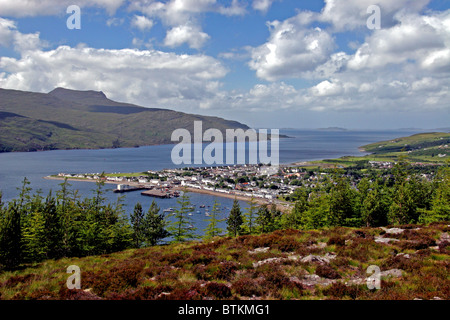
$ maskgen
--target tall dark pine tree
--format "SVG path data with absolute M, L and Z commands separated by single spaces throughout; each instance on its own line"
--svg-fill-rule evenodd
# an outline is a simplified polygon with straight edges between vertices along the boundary
M 59 258 L 63 254 L 62 249 L 62 230 L 61 225 L 60 216 L 58 212 L 56 202 L 50 193 L 46 199 L 45 204 L 43 210 L 43 215 L 45 228 L 47 236 L 46 239 L 47 255 L 49 259 Z
M 262 233 L 267 233 L 271 231 L 272 231 L 273 221 L 273 216 L 267 205 L 265 205 L 267 204 L 263 205 L 258 209 L 256 221 L 259 227 L 259 231 Z
M 358 220 L 353 209 L 354 209 L 353 203 L 356 199 L 354 194 L 352 191 L 349 181 L 342 176 L 342 173 L 338 174 L 335 174 L 335 185 L 331 189 L 330 195 L 331 195 L 330 201 L 329 222 L 331 226 L 343 226 L 354 227 L 358 225 Z
M 149 209 L 144 218 L 144 223 L 143 221 L 144 228 L 143 232 L 145 241 L 147 246 L 153 246 L 158 245 L 159 241 L 169 236 L 169 232 L 165 228 L 167 224 L 165 219 L 164 214 L 160 214 L 160 209 L 157 205 L 155 201 L 153 201 Z
M 131 216 L 131 222 L 133 230 L 133 237 L 134 245 L 136 248 L 140 248 L 144 240 L 144 215 L 142 206 L 139 202 L 135 205 L 133 213 Z
M 10 204 L 10 205 L 6 211 L 3 219 L 3 223 L 0 227 L 0 263 L 6 270 L 12 270 L 16 268 L 21 264 L 23 255 L 22 254 L 22 244 L 21 221 L 21 215 L 17 204 L 15 202 Z
M 253 234 L 255 230 L 256 218 L 257 208 L 257 204 L 254 197 L 253 195 L 249 203 L 250 205 L 246 210 L 244 214 L 244 222 L 246 230 L 246 233 L 251 234 Z
M 237 199 L 235 199 L 229 216 L 227 220 L 227 229 L 230 235 L 236 237 L 241 234 L 242 234 L 242 227 L 244 222 L 242 214 L 239 203 L 238 203 Z

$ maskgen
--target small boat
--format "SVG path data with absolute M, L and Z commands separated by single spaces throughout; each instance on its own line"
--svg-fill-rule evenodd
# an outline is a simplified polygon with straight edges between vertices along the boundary
M 210 213 L 208 211 L 207 213 L 206 211 L 205 216 L 210 217 Z
M 165 209 L 164 212 L 173 212 L 174 209 L 172 208 L 167 208 L 169 209 Z
M 200 208 L 205 208 L 205 205 L 200 205 Z
M 198 211 L 195 213 L 199 214 L 202 212 Z

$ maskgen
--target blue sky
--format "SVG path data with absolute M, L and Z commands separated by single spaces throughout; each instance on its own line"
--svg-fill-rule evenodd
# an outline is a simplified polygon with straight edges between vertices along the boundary
M 450 111 L 450 2 L 446 0 L 327 0 L 323 1 L 267 0 L 72 0 L 52 1 L 0 0 L 0 88 L 47 92 L 58 86 L 80 90 L 101 90 L 112 99 L 152 107 L 167 108 L 185 112 L 219 116 L 243 122 L 253 127 L 282 128 L 286 127 L 309 128 L 336 126 L 357 129 L 383 129 L 409 127 L 429 128 L 448 127 Z M 68 5 L 78 5 L 81 9 L 81 30 L 69 30 L 66 25 Z M 367 21 L 371 15 L 367 10 L 373 4 L 380 8 L 381 29 L 367 28 Z

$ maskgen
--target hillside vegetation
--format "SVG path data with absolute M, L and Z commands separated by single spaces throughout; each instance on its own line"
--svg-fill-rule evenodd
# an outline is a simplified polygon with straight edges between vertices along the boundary
M 171 134 L 175 129 L 184 128 L 193 133 L 194 121 L 203 121 L 203 129 L 216 128 L 223 132 L 227 129 L 249 128 L 245 125 L 234 121 L 230 121 L 215 117 L 188 114 L 165 109 L 147 108 L 129 104 L 116 102 L 108 99 L 102 92 L 90 91 L 79 91 L 57 88 L 48 94 L 0 89 L 0 152 L 53 150 L 58 149 L 87 149 L 131 147 L 171 143 Z
M 187 242 L 81 258 L 66 258 L 58 260 L 48 260 L 21 270 L 0 274 L 0 299 L 107 299 L 148 300 L 258 299 L 450 299 L 450 281 L 449 276 L 450 258 L 449 225 L 445 223 L 436 223 L 431 225 L 406 225 L 393 228 L 349 228 L 339 227 L 312 231 L 286 230 L 262 235 L 220 238 L 202 242 Z M 78 265 L 81 271 L 81 289 L 68 290 L 66 283 L 68 276 L 66 269 L 71 265 Z M 368 269 L 372 265 L 379 266 L 381 280 L 380 289 L 369 289 L 367 285 Z

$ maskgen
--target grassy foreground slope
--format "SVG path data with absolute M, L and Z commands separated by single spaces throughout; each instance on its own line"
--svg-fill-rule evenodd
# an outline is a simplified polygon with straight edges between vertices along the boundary
M 405 225 L 394 228 L 369 228 L 355 229 L 343 227 L 309 231 L 287 230 L 255 236 L 243 236 L 236 238 L 217 238 L 213 241 L 199 242 L 190 242 L 125 251 L 107 255 L 46 261 L 15 272 L 4 272 L 0 274 L 0 299 L 147 299 L 151 300 L 166 299 L 188 300 L 201 299 L 369 299 L 450 299 L 450 226 L 446 223 L 436 223 L 431 225 Z M 66 270 L 69 265 L 78 265 L 81 270 L 81 290 L 69 290 L 66 286 L 67 275 Z M 366 278 L 372 274 L 366 271 L 370 265 L 379 266 L 381 273 L 381 289 L 369 291 Z
M 88 149 L 130 147 L 171 143 L 171 134 L 175 129 L 184 128 L 193 133 L 194 121 L 202 121 L 204 130 L 215 128 L 223 132 L 227 129 L 248 129 L 247 126 L 235 121 L 230 121 L 215 117 L 188 114 L 165 109 L 147 108 L 129 104 L 116 102 L 109 99 L 101 92 L 91 91 L 78 91 L 58 88 L 48 93 L 38 93 L 12 90 L 0 89 L 0 152 L 53 150 L 58 149 Z

